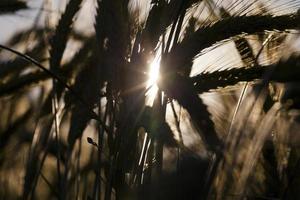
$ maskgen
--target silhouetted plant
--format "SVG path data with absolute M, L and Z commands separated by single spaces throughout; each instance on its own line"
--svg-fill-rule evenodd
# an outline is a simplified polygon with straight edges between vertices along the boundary
M 300 164 L 299 110 L 299 48 L 292 44 L 299 39 L 300 14 L 296 11 L 300 6 L 298 1 L 274 1 L 268 0 L 236 1 L 190 0 L 154 0 L 150 1 L 132 0 L 104 0 L 90 1 L 91 11 L 95 13 L 93 31 L 83 30 L 75 26 L 85 22 L 80 17 L 81 7 L 87 2 L 79 0 L 68 0 L 64 10 L 56 21 L 56 25 L 51 25 L 52 12 L 42 12 L 46 10 L 59 10 L 45 1 L 40 10 L 46 23 L 37 23 L 31 28 L 15 33 L 6 44 L 0 44 L 0 103 L 2 119 L 0 123 L 0 186 L 0 199 L 219 199 L 299 199 Z M 6 1 L 0 2 L 0 14 L 13 14 L 24 9 L 31 9 L 27 1 Z M 150 69 L 159 64 L 159 77 L 154 85 L 149 85 Z

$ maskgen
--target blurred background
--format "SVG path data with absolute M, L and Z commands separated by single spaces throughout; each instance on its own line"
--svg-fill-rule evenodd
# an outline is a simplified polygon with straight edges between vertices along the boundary
M 300 107 L 299 62 L 300 39 L 299 30 L 299 16 L 300 0 L 187 0 L 131 0 L 127 1 L 65 0 L 0 0 L 0 113 L 0 199 L 252 199 L 300 199 L 300 154 L 299 111 Z

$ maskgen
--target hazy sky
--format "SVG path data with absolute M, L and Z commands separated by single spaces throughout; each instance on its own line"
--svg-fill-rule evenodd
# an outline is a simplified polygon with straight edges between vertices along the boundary
M 4 15 L 0 15 L 0 43 L 4 42 L 9 38 L 17 31 L 23 30 L 28 28 L 34 25 L 37 16 L 39 12 L 39 8 L 40 8 L 44 0 L 27 0 L 30 9 L 24 10 L 17 12 L 9 14 Z M 93 24 L 93 20 L 92 16 L 94 15 L 92 4 L 93 0 L 84 0 L 84 5 L 82 8 L 78 17 L 81 19 L 77 21 L 82 23 L 76 23 L 76 27 L 83 30 L 91 29 Z M 60 14 L 57 10 L 61 11 L 64 10 L 66 4 L 66 0 L 51 0 L 54 12 L 50 10 L 44 10 L 43 13 L 51 13 L 51 17 L 55 20 Z M 39 21 L 43 23 L 43 17 Z
M 35 20 L 35 16 L 36 16 L 38 12 L 38 8 L 39 8 L 42 2 L 41 0 L 28 0 L 29 7 L 33 9 L 21 11 L 14 13 L 4 15 L 0 15 L 0 42 L 2 43 L 8 39 L 12 34 L 18 30 L 21 30 L 33 24 Z

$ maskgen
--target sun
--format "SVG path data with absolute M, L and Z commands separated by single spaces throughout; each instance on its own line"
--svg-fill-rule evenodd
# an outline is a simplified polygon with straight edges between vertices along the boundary
M 152 106 L 154 100 L 158 90 L 157 82 L 159 78 L 160 58 L 161 59 L 160 55 L 158 53 L 154 58 L 153 60 L 149 66 L 149 70 L 148 74 L 149 78 L 147 82 L 147 86 L 148 90 L 146 94 L 146 105 Z

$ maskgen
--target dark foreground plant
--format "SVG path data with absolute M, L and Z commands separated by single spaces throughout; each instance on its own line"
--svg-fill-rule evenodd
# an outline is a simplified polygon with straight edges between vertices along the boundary
M 300 6 L 298 1 L 284 1 L 254 0 L 250 1 L 170 0 L 143 1 L 137 0 L 106 0 L 88 1 L 95 10 L 93 31 L 77 28 L 85 22 L 80 14 L 87 15 L 82 8 L 86 1 L 69 0 L 62 14 L 46 12 L 35 20 L 44 19 L 46 23 L 37 23 L 28 30 L 16 33 L 4 44 L 0 44 L 0 102 L 1 110 L 0 135 L 0 199 L 212 199 L 299 199 L 300 173 L 299 97 L 300 58 L 298 54 L 299 47 L 293 44 L 299 40 L 300 14 L 296 11 Z M 24 1 L 3 1 L 0 5 L 0 14 L 15 12 L 31 7 Z M 149 72 L 159 65 L 159 79 L 149 84 L 155 73 Z M 41 10 L 56 10 L 46 0 Z M 54 27 L 50 25 L 54 14 L 60 15 Z

